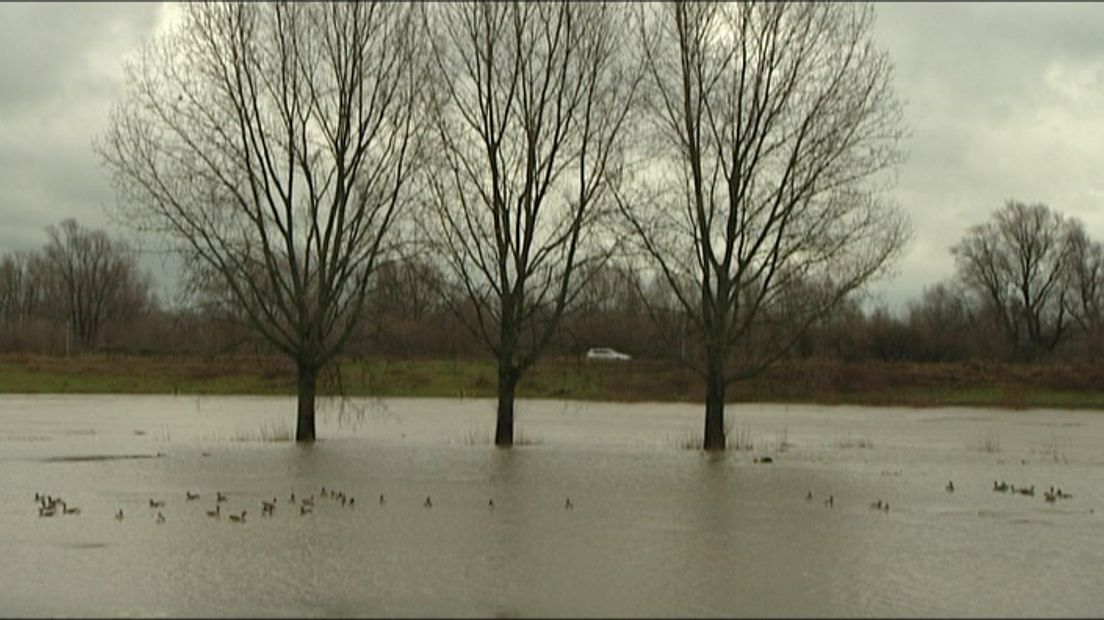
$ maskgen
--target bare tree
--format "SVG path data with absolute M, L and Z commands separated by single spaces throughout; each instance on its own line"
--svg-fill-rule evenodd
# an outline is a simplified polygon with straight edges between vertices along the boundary
M 137 266 L 137 257 L 125 242 L 111 240 L 104 231 L 82 228 L 73 218 L 62 221 L 58 226 L 47 226 L 49 240 L 43 251 L 44 260 L 50 271 L 49 275 L 59 302 L 59 310 L 68 330 L 72 330 L 79 344 L 86 349 L 95 348 L 102 325 L 110 318 L 118 318 L 135 311 L 146 304 L 148 297 L 148 279 L 141 276 Z
M 620 47 L 626 10 L 617 4 L 557 3 L 448 3 L 426 13 L 437 71 L 434 77 L 436 158 L 427 175 L 432 247 L 444 262 L 461 294 L 445 294 L 456 314 L 495 356 L 498 366 L 498 401 L 495 444 L 512 446 L 516 386 L 521 377 L 545 350 L 563 313 L 575 297 L 583 272 L 607 255 L 596 233 L 609 183 L 615 182 L 621 163 L 620 144 L 637 82 Z
M 909 235 L 902 214 L 880 200 L 880 192 L 900 155 L 898 145 L 903 132 L 900 107 L 891 90 L 891 63 L 870 39 L 874 9 L 859 3 L 680 3 L 644 7 L 641 32 L 642 52 L 648 75 L 646 109 L 653 130 L 644 169 L 649 180 L 640 182 L 637 196 L 621 196 L 622 210 L 644 254 L 658 267 L 691 325 L 701 347 L 688 362 L 707 382 L 703 447 L 708 450 L 725 448 L 724 405 L 729 384 L 758 373 L 785 354 L 809 326 L 853 292 L 888 269 Z
M 972 227 L 961 241 L 952 248 L 959 277 L 965 286 L 981 298 L 995 315 L 1013 355 L 1020 359 L 1034 359 L 1055 349 L 1068 331 L 1068 276 L 1072 248 L 1070 226 L 1063 216 L 1040 203 L 1030 204 L 1009 200 L 1002 209 L 994 212 L 989 222 Z
M 908 325 L 918 341 L 914 359 L 931 362 L 952 362 L 967 359 L 976 354 L 981 347 L 988 342 L 991 330 L 978 314 L 977 304 L 973 301 L 961 282 L 956 280 L 950 280 L 926 287 L 920 298 L 908 303 Z
M 1082 224 L 1077 221 L 1072 221 L 1069 239 L 1071 245 L 1069 255 L 1070 314 L 1087 339 L 1087 350 L 1092 359 L 1099 357 L 1104 347 L 1104 245 L 1089 239 Z
M 45 303 L 46 287 L 45 269 L 39 252 L 25 252 L 5 253 L 0 265 L 0 325 L 18 328 L 28 319 L 43 312 Z
M 128 68 L 128 94 L 113 110 L 109 128 L 96 147 L 112 173 L 126 222 L 164 235 L 185 257 L 194 274 L 212 276 L 261 336 L 296 363 L 298 379 L 297 442 L 315 439 L 315 396 L 318 372 L 341 351 L 358 320 L 372 273 L 388 246 L 414 165 L 421 121 L 418 91 L 422 78 L 417 24 L 411 4 L 353 2 L 305 4 L 186 4 L 182 24 Z

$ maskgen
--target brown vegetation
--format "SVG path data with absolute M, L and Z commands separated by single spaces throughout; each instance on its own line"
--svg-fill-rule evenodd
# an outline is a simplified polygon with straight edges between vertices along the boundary
M 964 406 L 1104 408 L 1104 363 L 1033 364 L 981 363 L 845 362 L 826 360 L 792 360 L 776 365 L 732 391 L 728 402 L 812 403 L 926 407 L 960 405 Z M 295 394 L 295 365 L 279 355 L 153 356 L 106 354 L 66 357 L 11 354 L 0 356 L 0 392 L 259 394 Z M 589 362 L 580 357 L 558 357 L 541 360 L 519 386 L 519 397 L 628 402 L 705 402 L 705 388 L 690 369 L 673 360 L 636 360 L 627 363 Z M 338 370 L 322 377 L 320 394 L 481 398 L 495 397 L 495 370 L 490 362 L 474 360 L 391 359 L 343 359 Z

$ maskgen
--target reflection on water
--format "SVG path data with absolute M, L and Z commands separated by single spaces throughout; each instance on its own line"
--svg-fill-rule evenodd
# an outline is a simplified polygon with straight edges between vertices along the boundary
M 711 456 L 680 447 L 700 430 L 700 407 L 668 404 L 623 405 L 540 401 L 519 403 L 519 434 L 528 445 L 505 451 L 490 447 L 494 406 L 487 400 L 390 399 L 326 405 L 320 416 L 320 442 L 310 447 L 264 440 L 281 434 L 293 420 L 293 401 L 279 398 L 0 396 L 0 616 L 1037 616 L 1100 615 L 1104 601 L 1097 574 L 1104 557 L 1100 507 L 1104 480 L 1104 418 L 1098 412 L 881 409 L 803 406 L 732 406 L 729 413 L 755 448 Z M 39 518 L 35 492 L 61 496 L 81 514 Z M 996 481 L 1039 490 L 1033 497 L 992 491 Z M 310 515 L 288 503 L 290 494 L 316 499 Z M 1058 486 L 1074 497 L 1047 503 L 1042 490 Z M 356 499 L 353 507 L 321 494 L 322 486 Z M 278 501 L 273 516 L 262 516 L 261 500 Z M 216 490 L 228 496 L 212 519 Z M 244 524 L 226 517 L 247 511 Z M 880 499 L 890 511 L 869 508 Z

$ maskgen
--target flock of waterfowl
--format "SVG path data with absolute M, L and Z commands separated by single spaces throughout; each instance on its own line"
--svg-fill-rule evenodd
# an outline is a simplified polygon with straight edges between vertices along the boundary
M 322 486 L 317 498 L 315 494 L 297 499 L 294 491 L 290 494 L 285 504 L 298 507 L 291 510 L 297 510 L 300 516 L 312 515 L 318 500 L 330 500 L 332 504 L 347 508 L 356 508 L 356 499 L 343 491 L 339 491 Z M 35 496 L 39 517 L 52 517 L 58 515 L 80 515 L 80 508 L 68 506 L 62 498 L 36 492 Z M 216 491 L 214 509 L 205 511 L 208 518 L 217 519 L 222 518 L 221 505 L 228 500 L 228 496 L 220 491 Z M 261 517 L 270 517 L 274 515 L 278 504 L 278 497 L 273 497 L 271 501 L 261 500 Z M 231 522 L 245 523 L 248 511 L 244 509 L 239 513 L 230 513 L 226 515 Z M 148 505 L 151 510 L 164 508 L 166 504 L 165 500 L 149 498 Z M 189 502 L 201 499 L 201 493 L 185 492 L 185 501 Z M 168 521 L 160 509 L 156 511 L 155 520 L 158 524 Z M 114 516 L 117 521 L 123 521 L 126 517 L 123 509 L 119 508 Z M 569 497 L 565 499 L 564 510 L 572 510 L 575 506 Z M 427 495 L 423 503 L 424 508 L 433 508 L 432 498 Z M 386 505 L 386 496 L 381 493 L 377 499 L 380 506 Z M 494 508 L 494 499 L 488 499 L 488 507 Z
M 996 492 L 1006 493 L 1005 492 L 1027 496 L 1035 496 L 1035 489 L 1034 485 L 1019 488 L 1002 480 L 999 484 L 995 479 L 993 482 L 993 491 Z M 1061 488 L 1057 488 L 1050 486 L 1048 491 L 1043 492 L 1045 502 L 1053 503 L 1060 499 L 1071 499 L 1073 494 L 1064 493 Z
M 1028 496 L 1035 496 L 1035 486 L 1023 487 L 1018 487 L 1004 481 L 999 482 L 993 481 L 993 492 L 1006 492 Z M 1049 490 L 1043 492 L 1044 500 L 1049 503 L 1053 503 L 1060 499 L 1071 499 L 1074 495 L 1063 492 L 1061 488 L 1050 486 Z M 879 498 L 868 506 L 873 510 L 889 512 L 889 502 Z M 831 493 L 823 503 L 828 508 L 834 507 L 834 497 Z M 944 490 L 949 493 L 955 493 L 954 482 L 949 480 Z M 810 489 L 806 495 L 806 502 L 814 499 L 813 493 Z
M 79 515 L 82 511 L 79 507 L 67 505 L 63 498 L 36 492 L 34 497 L 40 517 L 52 517 L 58 515 Z M 317 498 L 328 500 L 345 508 L 354 508 L 357 504 L 355 498 L 343 492 L 322 486 Z M 297 499 L 293 491 L 285 503 L 295 507 L 301 517 L 312 514 L 317 502 L 315 494 Z M 996 492 L 1017 494 L 1027 496 L 1035 496 L 1035 486 L 1019 487 L 1004 481 L 994 481 L 992 490 Z M 1060 488 L 1051 487 L 1042 493 L 1047 503 L 1053 503 L 1060 499 L 1072 499 L 1072 494 L 1066 493 Z M 221 504 L 228 501 L 228 496 L 216 490 L 214 509 L 205 511 L 209 518 L 218 519 L 222 517 Z M 271 501 L 261 500 L 261 517 L 274 516 L 279 498 L 273 497 Z M 236 523 L 245 523 L 248 512 L 244 509 L 239 513 L 226 514 L 229 520 Z M 889 502 L 879 499 L 869 505 L 871 509 L 886 512 L 890 509 Z M 148 503 L 150 509 L 165 508 L 165 501 L 149 498 Z M 201 499 L 201 495 L 187 490 L 184 499 L 189 502 Z M 823 502 L 825 506 L 830 508 L 834 506 L 834 495 L 830 494 Z M 155 515 L 156 523 L 164 523 L 167 519 L 159 509 Z M 944 490 L 949 493 L 955 493 L 954 482 L 949 480 Z M 575 507 L 569 496 L 564 503 L 564 510 L 571 510 Z M 433 508 L 432 498 L 427 495 L 423 503 L 424 508 Z M 126 516 L 120 507 L 115 514 L 115 519 L 122 521 Z M 386 499 L 383 493 L 378 498 L 379 505 L 386 505 Z M 806 502 L 814 499 L 813 492 L 809 490 L 806 495 Z M 494 499 L 488 499 L 488 507 L 494 508 Z
M 35 501 L 38 505 L 38 513 L 40 517 L 51 517 L 57 515 L 79 515 L 81 512 L 80 508 L 75 506 L 69 507 L 63 498 L 42 494 L 35 492 Z

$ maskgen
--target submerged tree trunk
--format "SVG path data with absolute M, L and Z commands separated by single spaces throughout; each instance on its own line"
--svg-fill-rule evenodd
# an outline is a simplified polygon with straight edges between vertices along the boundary
M 711 352 L 708 361 L 706 381 L 707 386 L 706 401 L 706 410 L 703 445 L 704 450 L 723 450 L 727 447 L 724 426 L 724 415 L 726 388 L 724 365 L 724 360 L 718 355 Z
M 318 369 L 313 365 L 300 362 L 298 366 L 298 411 L 296 433 L 296 442 L 312 442 L 316 439 L 315 410 L 316 388 Z
M 498 377 L 498 399 L 495 438 L 495 445 L 501 447 L 509 447 L 513 445 L 514 437 L 514 406 L 516 386 L 518 379 L 517 372 L 510 369 L 500 369 Z

